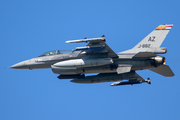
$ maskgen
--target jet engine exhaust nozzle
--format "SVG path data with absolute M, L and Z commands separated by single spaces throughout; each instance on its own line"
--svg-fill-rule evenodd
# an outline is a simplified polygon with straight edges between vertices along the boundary
M 165 57 L 157 56 L 152 58 L 153 60 L 152 65 L 155 67 L 162 66 L 160 65 L 165 65 L 166 64 L 166 60 Z

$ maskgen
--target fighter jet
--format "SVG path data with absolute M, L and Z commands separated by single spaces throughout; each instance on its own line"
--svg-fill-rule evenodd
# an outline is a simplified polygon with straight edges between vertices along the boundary
M 168 65 L 165 65 L 166 61 L 165 57 L 158 55 L 161 54 L 165 54 L 168 49 L 160 47 L 165 38 L 173 26 L 172 24 L 166 24 L 164 25 L 160 25 L 148 35 L 134 47 L 132 49 L 117 53 L 117 55 L 106 43 L 105 36 L 98 38 L 94 38 L 88 39 L 86 38 L 78 40 L 74 40 L 66 41 L 66 43 L 79 43 L 84 42 L 89 44 L 83 47 L 77 47 L 73 50 L 56 50 L 47 52 L 39 56 L 39 57 L 24 61 L 11 66 L 10 68 L 19 69 L 34 69 L 47 68 L 51 68 L 55 74 L 59 74 L 58 79 L 72 79 L 71 82 L 78 83 L 92 83 L 111 82 L 115 82 L 110 85 L 112 86 L 125 85 L 129 85 L 145 83 L 151 84 L 150 78 L 144 79 L 135 72 L 137 70 L 143 70 L 148 69 L 166 77 L 170 77 L 174 76 L 174 74 Z M 88 76 L 84 75 L 91 73 L 98 73 L 100 74 Z

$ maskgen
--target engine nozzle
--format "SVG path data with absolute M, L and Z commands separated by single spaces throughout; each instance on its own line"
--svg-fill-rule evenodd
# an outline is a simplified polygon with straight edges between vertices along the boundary
M 152 58 L 153 62 L 152 61 L 152 66 L 157 67 L 163 65 L 165 65 L 166 61 L 165 57 L 159 56 L 154 57 Z

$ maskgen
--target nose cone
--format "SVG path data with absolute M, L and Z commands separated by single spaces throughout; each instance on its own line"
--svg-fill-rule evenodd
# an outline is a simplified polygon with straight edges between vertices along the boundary
M 17 69 L 28 69 L 28 68 L 24 61 L 22 62 L 20 62 L 16 64 L 11 66 L 10 68 Z

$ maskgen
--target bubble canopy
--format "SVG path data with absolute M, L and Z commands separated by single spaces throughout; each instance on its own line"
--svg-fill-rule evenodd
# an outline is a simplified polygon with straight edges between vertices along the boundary
M 72 52 L 72 50 L 52 50 L 54 51 L 50 51 L 46 52 L 39 56 L 39 57 L 46 56 L 56 55 L 61 54 L 71 54 Z

